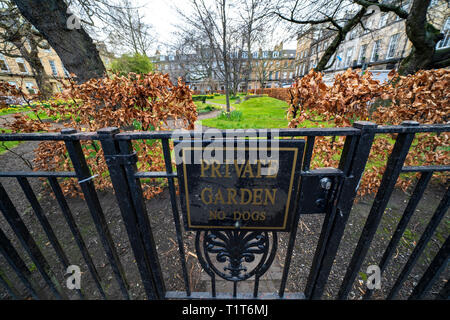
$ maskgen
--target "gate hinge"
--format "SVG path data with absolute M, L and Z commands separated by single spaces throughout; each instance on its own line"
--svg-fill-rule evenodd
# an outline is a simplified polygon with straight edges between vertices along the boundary
M 138 162 L 136 150 L 133 153 L 124 155 L 119 154 L 115 155 L 105 155 L 105 159 L 108 165 L 111 164 L 131 165 L 132 165 Z

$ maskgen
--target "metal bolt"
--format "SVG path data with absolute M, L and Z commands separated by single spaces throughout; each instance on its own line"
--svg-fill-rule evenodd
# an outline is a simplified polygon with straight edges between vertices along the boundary
M 331 187 L 332 183 L 331 179 L 330 179 L 327 177 L 320 179 L 320 181 L 321 187 L 326 190 L 329 190 Z
M 317 199 L 315 202 L 315 203 L 319 208 L 324 209 L 326 204 L 326 200 L 324 199 Z

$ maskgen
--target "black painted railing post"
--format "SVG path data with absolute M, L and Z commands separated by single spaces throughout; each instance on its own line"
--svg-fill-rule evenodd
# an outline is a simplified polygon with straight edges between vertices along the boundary
M 134 160 L 123 164 L 128 185 L 134 206 L 138 224 L 144 246 L 153 278 L 155 288 L 159 299 L 164 299 L 166 291 L 164 280 L 154 239 L 152 230 L 149 219 L 147 210 L 144 201 L 144 197 L 140 180 L 135 174 L 138 172 L 137 164 Z M 119 140 L 118 145 L 121 156 L 127 157 L 133 154 L 133 148 L 130 140 Z
M 168 177 L 168 181 L 171 204 L 172 210 L 176 233 L 179 250 L 180 259 L 182 270 L 185 287 L 187 296 L 191 296 L 191 291 L 188 273 L 187 270 L 185 254 L 180 218 L 176 197 L 176 191 L 174 179 L 173 177 Z M 172 161 L 169 142 L 169 139 L 163 138 L 161 141 L 163 149 L 163 155 L 167 174 L 173 174 Z
M 449 263 L 450 253 L 450 235 L 444 243 L 432 261 L 414 289 L 412 293 L 408 299 L 411 300 L 423 299 L 425 295 L 430 289 L 439 276 L 445 269 Z
M 3 214 L 4 217 L 16 235 L 23 247 L 30 257 L 45 281 L 54 294 L 57 299 L 68 299 L 68 297 L 52 270 L 48 261 L 45 257 L 26 226 L 21 217 L 7 193 L 2 184 L 0 182 L 0 210 Z
M 37 300 L 41 299 L 38 294 L 36 289 L 37 285 L 33 279 L 32 274 L 6 235 L 0 227 L 0 253 L 5 259 L 9 263 L 10 267 L 14 270 L 18 277 L 32 297 Z
M 338 299 L 346 299 L 356 277 L 366 256 L 373 238 L 380 222 L 403 166 L 405 160 L 415 135 L 415 133 L 405 132 L 407 133 L 399 133 L 391 153 L 387 161 L 386 168 L 372 206 L 362 232 L 341 286 L 338 295 Z M 413 121 L 404 121 L 401 126 L 418 126 L 420 123 Z
M 422 196 L 433 174 L 433 170 L 428 172 L 423 172 L 413 192 L 401 218 L 380 261 L 378 265 L 380 269 L 380 273 L 382 274 L 386 268 L 398 245 L 407 227 L 410 220 L 414 213 L 419 202 L 422 198 Z M 370 299 L 375 290 L 367 290 L 363 297 L 364 300 Z
M 125 166 L 134 166 L 137 160 L 136 155 L 132 153 L 126 154 L 121 154 L 119 146 L 114 137 L 120 131 L 116 128 L 112 127 L 98 130 L 99 137 L 110 174 L 110 176 L 118 203 L 128 235 L 129 239 L 136 261 L 148 299 L 162 299 L 164 293 L 161 287 L 162 276 L 159 271 L 156 283 L 151 267 L 157 258 L 156 249 L 152 237 L 148 234 L 151 230 L 146 216 L 142 216 L 141 212 L 140 220 L 137 214 L 125 168 Z M 150 249 L 151 258 L 149 257 L 147 249 Z
M 4 287 L 5 287 L 7 291 L 13 299 L 17 300 L 19 299 L 23 299 L 21 296 L 20 292 L 16 289 L 10 279 L 6 276 L 4 272 L 0 269 L 0 284 Z
M 444 217 L 450 206 L 450 185 L 447 190 L 426 227 L 404 266 L 386 299 L 389 300 L 394 299 L 400 290 L 402 285 L 408 276 L 421 255 L 424 251 L 441 221 Z M 437 269 L 435 264 L 439 265 L 442 261 L 438 262 L 440 260 L 447 260 L 449 251 L 448 247 L 448 243 L 444 246 L 444 250 L 438 255 L 444 255 L 445 257 L 431 263 L 429 267 L 431 267 L 433 271 L 428 271 L 423 275 L 431 281 L 435 281 L 429 278 L 430 272 L 433 276 L 437 276 L 439 267 Z M 422 280 L 418 283 L 422 282 L 421 286 L 425 285 Z
M 373 142 L 377 125 L 371 122 L 359 121 L 354 123 L 354 127 L 360 129 L 361 133 L 359 136 L 355 136 L 347 137 L 341 157 L 339 168 L 344 171 L 344 179 L 338 193 L 340 196 L 336 197 L 332 210 L 335 214 L 327 214 L 324 221 L 321 234 L 316 252 L 322 253 L 314 257 L 313 264 L 307 283 L 305 291 L 305 295 L 307 299 L 320 299 L 322 295 L 332 267 L 354 201 L 360 181 L 362 177 Z
M 107 221 L 104 214 L 94 186 L 93 178 L 83 152 L 80 140 L 75 137 L 73 138 L 69 137 L 64 141 L 75 171 L 86 202 L 105 251 L 122 293 L 126 299 L 131 299 L 128 291 L 129 287 L 125 275 L 122 264 L 119 258 L 115 245 L 108 227 Z M 78 132 L 74 129 L 68 129 L 70 128 L 61 130 L 61 135 L 72 135 Z

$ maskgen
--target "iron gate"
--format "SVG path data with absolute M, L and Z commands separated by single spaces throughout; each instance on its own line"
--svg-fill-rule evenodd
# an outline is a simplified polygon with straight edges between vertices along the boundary
M 346 128 L 279 129 L 280 139 L 304 137 L 306 144 L 301 164 L 299 188 L 296 210 L 292 219 L 280 286 L 277 292 L 259 293 L 259 279 L 270 267 L 277 249 L 277 232 L 259 231 L 237 229 L 197 231 L 195 244 L 199 261 L 211 280 L 210 292 L 195 292 L 191 290 L 184 246 L 183 231 L 175 182 L 180 173 L 173 170 L 170 142 L 173 132 L 120 132 L 115 128 L 106 128 L 94 133 L 77 132 L 70 128 L 57 133 L 0 134 L 0 141 L 64 141 L 75 172 L 0 172 L 0 177 L 16 178 L 25 194 L 49 241 L 64 268 L 70 266 L 70 260 L 57 238 L 28 181 L 33 178 L 46 178 L 89 271 L 103 298 L 107 298 L 104 285 L 58 182 L 58 178 L 77 178 L 107 257 L 124 298 L 130 299 L 126 272 L 123 268 L 95 189 L 92 174 L 86 162 L 81 145 L 82 140 L 98 140 L 101 144 L 115 193 L 142 282 L 148 299 L 245 298 L 269 298 L 320 299 L 331 271 L 368 158 L 376 134 L 398 134 L 392 151 L 388 158 L 385 172 L 343 280 L 337 298 L 346 299 L 367 254 L 399 175 L 406 172 L 420 172 L 420 177 L 379 265 L 381 272 L 385 270 L 433 173 L 449 171 L 450 166 L 404 166 L 404 162 L 416 133 L 429 132 L 449 132 L 450 125 L 420 125 L 416 122 L 407 121 L 398 126 L 378 126 L 372 123 L 362 121 Z M 185 291 L 167 291 L 160 265 L 157 250 L 143 197 L 140 179 L 166 178 L 167 180 Z M 324 221 L 304 292 L 286 293 L 286 287 L 300 214 L 323 213 Z M 0 208 L 4 217 L 55 297 L 61 299 L 67 298 L 62 287 L 62 279 L 57 279 L 50 265 L 11 200 L 4 187 L 0 184 Z M 27 292 L 20 292 L 4 272 L 0 272 L 0 282 L 14 299 L 29 296 L 38 300 L 40 296 L 30 270 L 4 231 L 0 227 L 0 252 L 20 280 Z M 425 248 L 449 207 L 450 189 L 447 189 L 437 208 L 391 290 L 387 298 L 395 298 L 405 280 Z M 346 136 L 338 168 L 311 169 L 310 165 L 315 139 L 320 136 Z M 137 156 L 132 147 L 132 140 L 157 139 L 162 143 L 166 172 L 140 172 L 137 168 Z M 446 268 L 450 251 L 450 236 L 446 240 L 415 287 L 410 299 L 423 298 L 442 271 Z M 233 291 L 226 294 L 216 292 L 217 276 L 233 282 Z M 237 283 L 254 276 L 253 292 L 238 292 Z M 441 289 L 439 298 L 449 299 L 449 281 Z M 244 265 L 255 260 L 255 255 L 261 255 L 261 261 L 249 271 Z M 191 131 L 187 134 L 193 139 L 202 138 L 202 132 Z M 216 261 L 229 263 L 222 271 L 213 265 Z M 245 136 L 245 131 L 234 130 L 233 134 Z M 370 298 L 374 291 L 368 290 L 363 298 Z M 78 289 L 79 296 L 84 299 L 84 293 Z M 255 130 L 258 137 L 261 131 Z

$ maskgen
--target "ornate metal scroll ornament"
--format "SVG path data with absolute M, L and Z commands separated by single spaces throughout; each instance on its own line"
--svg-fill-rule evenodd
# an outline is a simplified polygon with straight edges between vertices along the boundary
M 277 237 L 275 232 L 272 233 L 271 242 L 268 232 L 230 231 L 212 231 L 197 232 L 196 241 L 196 247 L 200 263 L 207 273 L 212 276 L 212 272 L 229 281 L 243 281 L 255 275 L 260 276 L 265 273 L 272 263 L 277 249 Z M 244 264 L 255 262 L 256 256 L 260 256 L 259 261 L 250 271 Z M 200 234 L 203 234 L 203 241 L 200 240 Z M 225 266 L 218 266 L 218 264 L 225 264 Z M 203 252 L 199 252 L 201 247 Z

